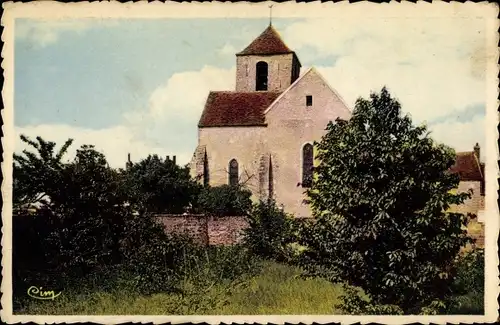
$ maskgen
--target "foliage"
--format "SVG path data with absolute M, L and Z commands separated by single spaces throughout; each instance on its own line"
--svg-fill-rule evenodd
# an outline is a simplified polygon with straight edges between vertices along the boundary
M 200 212 L 215 216 L 240 216 L 247 215 L 252 206 L 251 196 L 251 192 L 239 185 L 235 186 L 227 185 L 219 185 L 221 186 L 207 187 L 203 188 L 198 199 L 198 205 Z
M 305 268 L 317 270 L 321 269 L 333 280 L 360 287 L 370 296 L 372 305 L 396 305 L 406 313 L 420 313 L 421 309 L 444 297 L 448 290 L 453 272 L 453 260 L 461 248 L 470 241 L 465 232 L 466 218 L 461 214 L 444 212 L 453 204 L 460 204 L 470 195 L 466 193 L 455 194 L 451 191 L 458 186 L 459 177 L 448 172 L 455 159 L 455 152 L 446 146 L 437 144 L 430 138 L 425 126 L 414 127 L 410 117 L 402 115 L 400 105 L 385 88 L 378 94 L 372 94 L 370 100 L 358 99 L 352 116 L 349 121 L 339 120 L 328 125 L 326 135 L 317 144 L 319 165 L 315 169 L 315 178 L 312 188 L 307 191 L 317 222 L 313 222 L 301 232 L 301 244 L 307 247 L 302 264 Z
M 148 212 L 165 213 L 172 213 L 177 214 L 185 212 L 186 209 L 192 206 L 196 203 L 196 197 L 201 189 L 199 184 L 193 179 L 190 176 L 188 168 L 179 166 L 171 160 L 164 160 L 156 155 L 151 155 L 137 163 L 130 164 L 124 172 L 123 170 L 128 200 L 139 210 Z
M 155 290 L 170 285 L 166 282 L 160 286 L 150 279 L 156 276 L 155 281 L 169 281 L 169 273 L 174 266 L 171 256 L 175 254 L 177 247 L 172 244 L 158 225 L 147 215 L 133 213 L 132 207 L 127 204 L 127 198 L 122 191 L 123 179 L 121 174 L 109 167 L 104 156 L 92 147 L 85 145 L 78 149 L 74 160 L 66 163 L 61 162 L 62 155 L 72 141 L 68 141 L 58 153 L 54 153 L 55 143 L 38 138 L 34 141 L 22 136 L 22 140 L 34 148 L 34 152 L 25 150 L 22 155 L 14 155 L 14 194 L 19 205 L 13 216 L 14 242 L 13 262 L 16 292 L 25 292 L 25 287 L 36 283 L 58 287 L 73 280 L 85 278 L 91 274 L 98 274 L 105 280 L 121 266 L 120 271 L 133 272 L 136 276 L 136 286 L 141 286 L 145 290 Z M 25 209 L 26 204 L 34 204 L 38 207 L 34 211 Z
M 282 261 L 286 260 L 289 256 L 289 250 L 288 245 L 294 240 L 294 221 L 293 217 L 288 215 L 276 205 L 274 201 L 261 201 L 255 205 L 248 217 L 249 227 L 245 229 L 244 236 L 244 243 L 255 254 L 262 257 Z
M 446 313 L 453 314 L 484 314 L 484 299 L 485 277 L 484 269 L 485 263 L 484 249 L 477 249 L 466 252 L 457 259 L 456 266 L 456 273 L 451 288 L 451 293 L 447 300 L 448 307 Z
M 484 249 L 477 248 L 475 249 L 464 253 L 458 257 L 456 264 L 456 273 L 452 285 L 452 291 L 456 294 L 465 294 L 473 292 L 484 293 L 485 277 L 484 271 L 485 263 Z
M 365 314 L 372 315 L 401 315 L 404 313 L 399 306 L 393 305 L 378 305 L 371 303 L 370 298 L 363 294 L 363 292 L 358 288 L 343 284 L 343 293 L 340 297 L 340 303 L 335 307 L 342 310 L 346 313 L 353 315 L 361 315 Z
M 14 223 L 20 218 L 26 218 L 21 223 L 33 221 L 34 225 L 45 223 L 39 231 L 38 239 L 46 257 L 47 266 L 58 272 L 69 270 L 85 273 L 98 266 L 117 260 L 118 239 L 116 235 L 122 226 L 123 217 L 127 212 L 120 197 L 116 195 L 118 184 L 118 174 L 108 167 L 104 156 L 87 145 L 77 150 L 75 160 L 69 163 L 61 163 L 62 155 L 67 149 L 71 141 L 67 141 L 60 152 L 54 153 L 55 143 L 46 141 L 40 138 L 35 142 L 23 136 L 22 140 L 35 148 L 37 152 L 23 151 L 24 155 L 14 155 L 14 191 L 15 201 L 20 203 L 14 217 Z M 31 217 L 23 207 L 35 203 L 39 206 L 36 215 Z M 26 225 L 17 229 L 32 231 Z
M 22 154 L 14 154 L 13 157 L 15 162 L 13 166 L 13 203 L 15 211 L 28 208 L 35 204 L 42 202 L 47 195 L 46 193 L 47 189 L 54 189 L 55 184 L 58 184 L 64 164 L 63 165 L 62 158 L 74 140 L 70 139 L 66 141 L 59 151 L 55 152 L 55 143 L 46 141 L 39 137 L 35 141 L 21 134 L 21 140 L 36 150 L 36 152 L 32 152 L 28 150 L 23 150 Z

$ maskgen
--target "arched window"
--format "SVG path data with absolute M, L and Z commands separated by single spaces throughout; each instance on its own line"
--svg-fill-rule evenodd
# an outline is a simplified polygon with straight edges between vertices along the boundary
M 274 183 L 273 170 L 272 159 L 270 155 L 269 160 L 269 168 L 268 192 L 268 199 L 271 200 L 273 199 L 274 193 L 274 186 L 273 181 Z
M 312 186 L 313 176 L 313 159 L 314 161 L 313 152 L 313 145 L 308 143 L 303 146 L 302 153 L 302 187 L 308 188 Z
M 256 68 L 256 91 L 267 91 L 268 89 L 268 64 L 265 62 L 261 61 L 257 63 Z
M 238 185 L 239 179 L 238 167 L 238 163 L 236 159 L 232 159 L 229 164 L 229 185 L 234 186 Z
M 209 184 L 209 169 L 207 153 L 205 150 L 203 165 L 203 182 L 204 186 L 208 186 Z

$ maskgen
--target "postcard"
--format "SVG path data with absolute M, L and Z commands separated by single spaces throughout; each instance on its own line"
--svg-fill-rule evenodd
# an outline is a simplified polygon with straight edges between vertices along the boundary
M 380 323 L 387 324 L 496 322 L 499 318 L 498 234 L 500 221 L 498 209 L 498 5 L 486 3 L 327 3 L 265 2 L 257 3 L 119 2 L 67 3 L 46 2 L 3 4 L 3 83 L 2 242 L 2 321 L 46 323 L 92 322 L 106 324 L 129 322 L 152 323 Z

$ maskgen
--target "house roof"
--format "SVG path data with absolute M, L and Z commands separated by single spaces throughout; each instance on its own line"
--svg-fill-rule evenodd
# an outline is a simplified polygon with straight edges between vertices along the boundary
M 458 152 L 456 156 L 456 161 L 454 165 L 449 169 L 453 173 L 458 173 L 461 181 L 483 181 L 483 176 L 484 164 L 480 163 L 474 151 L 469 152 Z
M 282 92 L 246 92 L 224 91 L 213 91 L 209 93 L 198 127 L 217 127 L 240 126 L 265 126 L 265 117 L 264 112 L 279 96 Z
M 250 55 L 260 55 L 283 54 L 294 53 L 284 42 L 281 38 L 279 34 L 272 25 L 269 25 L 255 40 L 242 51 L 236 54 L 237 56 Z

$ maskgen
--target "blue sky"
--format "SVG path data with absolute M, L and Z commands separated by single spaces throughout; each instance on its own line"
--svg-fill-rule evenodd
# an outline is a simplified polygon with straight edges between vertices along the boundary
M 134 161 L 150 154 L 177 155 L 182 163 L 189 161 L 196 144 L 198 118 L 209 90 L 231 90 L 234 86 L 235 53 L 243 49 L 267 27 L 268 19 L 208 19 L 76 19 L 64 21 L 43 21 L 17 18 L 15 26 L 15 78 L 14 119 L 17 133 L 43 137 L 61 143 L 68 138 L 74 138 L 76 147 L 84 143 L 93 144 L 106 154 L 111 165 L 122 167 L 129 151 Z M 405 111 L 411 114 L 417 123 L 426 121 L 437 140 L 461 150 L 471 150 L 476 141 L 484 145 L 485 88 L 487 84 L 482 65 L 487 55 L 484 35 L 485 23 L 480 19 L 449 18 L 431 21 L 405 19 L 356 21 L 336 19 L 274 19 L 273 24 L 290 47 L 297 52 L 304 70 L 314 65 L 352 108 L 357 96 L 364 96 L 386 85 L 394 96 L 400 99 Z

